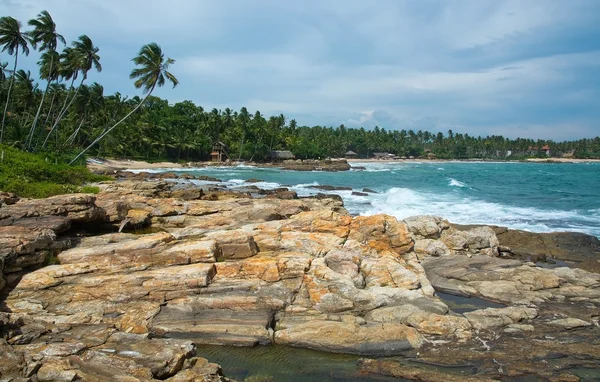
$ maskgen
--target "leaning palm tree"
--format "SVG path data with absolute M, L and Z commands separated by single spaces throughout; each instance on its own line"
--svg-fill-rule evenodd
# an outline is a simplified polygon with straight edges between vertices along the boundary
M 100 58 L 98 54 L 99 48 L 95 46 L 90 38 L 86 35 L 81 35 L 78 40 L 72 43 L 73 48 L 66 48 L 70 50 L 70 55 L 66 57 L 68 62 L 67 69 L 67 73 L 73 75 L 73 79 L 69 91 L 72 89 L 74 80 L 77 76 L 78 71 L 82 71 L 82 79 L 72 98 L 67 105 L 67 102 L 69 95 L 65 98 L 65 102 L 55 122 L 47 136 L 42 146 L 45 147 L 50 136 L 58 126 L 60 122 L 75 99 L 84 82 L 88 78 L 88 73 L 93 67 L 99 72 L 103 71 L 100 62 Z
M 0 129 L 0 143 L 2 143 L 5 125 L 5 120 L 8 110 L 11 92 L 15 78 L 15 74 L 17 70 L 18 54 L 20 49 L 26 56 L 29 54 L 28 39 L 25 33 L 21 33 L 21 22 L 9 16 L 0 18 L 0 44 L 2 47 L 2 52 L 7 51 L 9 55 L 14 55 L 15 57 L 14 64 L 7 94 L 6 102 L 2 119 L 2 123 Z
M 54 67 L 58 66 L 58 59 L 56 59 L 56 50 L 58 46 L 58 42 L 66 43 L 64 37 L 56 32 L 56 25 L 48 12 L 44 10 L 36 18 L 29 21 L 29 25 L 35 28 L 28 33 L 34 47 L 40 46 L 40 51 L 47 53 L 51 53 L 51 59 L 48 70 L 50 74 L 54 72 Z M 50 85 L 54 78 L 50 76 L 46 78 L 48 81 L 30 130 L 26 147 L 29 149 L 31 145 L 43 104 Z
M 132 70 L 130 77 L 132 79 L 138 79 L 133 83 L 137 89 L 142 88 L 146 95 L 137 105 L 137 106 L 118 122 L 99 136 L 87 147 L 74 158 L 69 164 L 73 163 L 92 147 L 130 116 L 138 110 L 146 101 L 156 86 L 162 87 L 166 82 L 165 78 L 173 84 L 173 88 L 177 86 L 179 82 L 174 75 L 167 71 L 170 65 L 174 64 L 175 60 L 171 58 L 165 58 L 160 46 L 155 43 L 151 43 L 142 47 L 137 57 L 131 59 L 138 67 Z
M 90 117 L 92 115 L 102 109 L 104 105 L 104 96 L 103 94 L 104 88 L 99 84 L 95 82 L 88 87 L 84 85 L 77 96 L 75 104 L 76 115 L 82 115 L 82 117 L 78 126 L 73 133 L 64 144 L 69 144 L 74 142 L 81 129 L 84 124 Z

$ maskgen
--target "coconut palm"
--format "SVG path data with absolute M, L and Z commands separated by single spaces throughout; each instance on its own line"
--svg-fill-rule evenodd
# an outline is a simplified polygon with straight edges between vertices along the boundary
M 34 47 L 39 46 L 39 51 L 51 54 L 48 70 L 48 74 L 52 74 L 59 63 L 56 51 L 59 42 L 66 43 L 64 37 L 56 32 L 56 25 L 48 12 L 44 10 L 34 19 L 30 20 L 28 24 L 34 28 L 28 34 Z M 46 95 L 51 83 L 55 78 L 48 75 L 46 88 L 43 94 L 31 127 L 27 144 L 27 148 L 30 148 L 44 101 Z
M 45 51 L 40 57 L 40 59 L 37 63 L 39 67 L 39 77 L 43 80 L 47 80 L 47 85 L 45 90 L 42 94 L 42 101 L 54 86 L 57 86 L 61 88 L 66 88 L 58 81 L 61 76 L 60 66 L 57 64 L 60 58 L 60 54 L 56 51 Z M 33 122 L 28 135 L 26 146 L 28 149 L 33 142 L 35 134 L 34 124 Z M 47 116 L 46 121 L 50 118 L 51 108 L 47 110 Z M 35 122 L 35 117 L 39 118 L 40 114 L 36 113 L 33 121 Z M 58 93 L 53 93 L 60 97 L 60 92 Z M 38 113 L 40 109 L 38 105 Z
M 138 67 L 132 70 L 129 78 L 137 80 L 133 84 L 137 89 L 142 88 L 146 96 L 139 102 L 135 108 L 113 126 L 105 131 L 71 161 L 70 164 L 74 163 L 80 157 L 131 115 L 139 109 L 143 103 L 147 100 L 156 86 L 162 87 L 167 80 L 173 84 L 173 88 L 177 86 L 179 82 L 174 75 L 167 71 L 170 65 L 174 64 L 175 60 L 171 58 L 165 58 L 160 46 L 155 43 L 151 43 L 142 47 L 137 57 L 131 59 Z
M 93 67 L 99 72 L 103 71 L 100 62 L 100 58 L 98 54 L 99 48 L 95 46 L 90 38 L 86 35 L 81 35 L 78 40 L 72 43 L 73 48 L 65 48 L 69 53 L 66 58 L 67 64 L 67 73 L 72 75 L 71 89 L 79 71 L 82 71 L 82 79 L 75 93 L 67 105 L 69 95 L 65 98 L 65 102 L 55 122 L 47 136 L 42 146 L 44 148 L 53 131 L 57 128 L 61 120 L 74 101 L 85 80 L 87 79 L 88 73 Z
M 14 54 L 15 58 L 11 78 L 8 89 L 6 102 L 2 119 L 2 123 L 0 129 L 0 143 L 2 143 L 5 125 L 5 119 L 8 111 L 8 107 L 12 88 L 15 78 L 15 74 L 17 70 L 17 66 L 19 50 L 27 56 L 29 54 L 28 39 L 25 33 L 21 33 L 21 23 L 17 20 L 8 16 L 0 18 L 0 46 L 2 46 L 2 52 L 6 51 L 10 55 Z
M 238 162 L 239 162 L 242 156 L 245 142 L 246 134 L 250 120 L 251 117 L 246 107 L 242 107 L 239 114 L 238 115 L 238 121 L 239 121 L 242 138 L 241 139 L 241 143 L 238 156 Z
M 0 64 L 0 83 L 6 80 L 7 78 L 6 73 L 11 71 L 7 69 L 8 65 L 8 62 L 3 62 L 1 63 Z
M 74 142 L 85 122 L 89 119 L 91 115 L 99 111 L 104 105 L 104 96 L 103 94 L 104 88 L 99 84 L 95 82 L 89 86 L 82 86 L 76 98 L 74 105 L 77 115 L 81 115 L 82 117 L 78 126 L 73 133 L 64 144 L 72 143 Z

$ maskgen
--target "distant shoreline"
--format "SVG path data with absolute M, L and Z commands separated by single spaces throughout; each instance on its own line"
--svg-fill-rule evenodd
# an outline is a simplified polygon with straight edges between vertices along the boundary
M 500 160 L 466 159 L 468 160 L 452 159 L 402 159 L 398 160 L 388 159 L 358 159 L 347 159 L 348 163 L 407 163 L 416 162 L 437 163 L 458 162 L 471 163 L 475 162 L 479 163 L 492 162 L 520 162 L 543 163 L 599 163 L 600 159 L 581 159 L 559 158 L 533 158 L 521 160 L 504 161 Z M 179 163 L 169 162 L 158 162 L 152 163 L 144 161 L 120 159 L 94 159 L 87 162 L 87 167 L 92 171 L 99 172 L 125 170 L 159 169 L 163 168 L 184 169 L 187 167 Z M 224 166 L 229 165 L 234 165 L 237 163 L 216 163 L 208 161 L 196 163 L 206 167 L 218 165 Z M 250 165 L 255 165 L 259 167 L 263 164 L 252 162 L 240 162 Z
M 514 162 L 551 163 L 596 163 L 600 162 L 600 159 L 586 159 L 564 158 L 531 158 L 519 160 L 503 160 L 497 159 L 493 160 L 489 159 L 428 159 L 423 158 L 421 159 L 416 158 L 412 159 L 375 159 L 371 158 L 361 159 L 358 158 L 354 159 L 346 159 L 350 163 L 387 163 L 424 162 L 437 163 L 458 162 L 471 163 L 500 162 Z

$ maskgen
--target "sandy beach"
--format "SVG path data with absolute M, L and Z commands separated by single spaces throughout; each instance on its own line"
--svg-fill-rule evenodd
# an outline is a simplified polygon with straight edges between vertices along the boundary
M 145 169 L 168 168 L 179 168 L 184 167 L 180 164 L 171 162 L 161 162 L 151 163 L 143 161 L 129 160 L 101 159 L 89 159 L 86 166 L 92 171 L 114 171 L 128 169 Z

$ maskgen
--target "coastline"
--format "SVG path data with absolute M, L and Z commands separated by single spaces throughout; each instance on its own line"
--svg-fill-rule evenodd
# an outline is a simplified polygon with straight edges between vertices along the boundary
M 525 162 L 540 163 L 599 163 L 600 159 L 551 158 L 531 158 L 520 160 L 499 160 L 477 159 L 428 159 L 424 158 L 420 159 L 402 159 L 398 160 L 390 159 L 375 159 L 371 158 L 361 159 L 347 159 L 348 163 L 408 163 L 415 162 L 438 163 L 456 162 L 465 163 L 491 163 L 520 162 L 527 163 Z
M 212 354 L 203 352 L 203 345 L 235 345 L 241 357 L 251 354 L 241 346 L 276 345 L 267 349 L 292 359 L 310 349 L 325 351 L 314 362 L 324 364 L 341 353 L 367 357 L 347 368 L 348 377 L 390 375 L 400 378 L 418 374 L 422 380 L 447 381 L 453 376 L 443 365 L 460 368 L 469 360 L 470 380 L 490 380 L 500 375 L 554 377 L 558 366 L 562 376 L 577 376 L 573 363 L 595 372 L 600 369 L 597 311 L 600 300 L 597 238 L 574 234 L 538 234 L 498 227 L 457 225 L 434 216 L 415 216 L 400 220 L 386 215 L 350 216 L 341 199 L 330 195 L 299 197 L 292 190 L 198 186 L 190 178 L 168 183 L 155 174 L 139 179 L 131 176 L 102 184 L 99 195 L 65 195 L 39 200 L 17 200 L 3 209 L 10 222 L 5 252 L 16 253 L 0 263 L 0 281 L 6 312 L 0 313 L 0 329 L 10 343 L 0 343 L 0 369 L 5 377 L 14 360 L 24 359 L 22 367 L 37 370 L 41 381 L 59 373 L 84 380 L 110 376 L 126 362 L 154 378 L 173 375 L 181 380 L 211 380 L 225 382 Z M 72 224 L 88 223 L 86 235 L 69 230 Z M 416 360 L 415 364 L 398 363 L 398 354 Z M 27 360 L 40 353 L 49 354 L 37 364 Z M 51 248 L 61 248 L 54 258 L 46 258 Z M 486 365 L 504 364 L 500 373 Z M 222 361 L 234 358 L 224 348 Z M 258 366 L 249 364 L 248 369 L 255 374 Z M 95 323 L 90 337 L 90 319 Z M 67 324 L 72 330 L 60 331 Z M 418 363 L 432 365 L 423 369 Z
M 230 166 L 234 166 L 240 164 L 252 165 L 258 167 L 277 167 L 270 163 L 248 162 L 216 163 L 208 161 L 202 162 L 194 162 L 194 166 L 171 162 L 149 162 L 136 160 L 118 159 L 94 159 L 88 161 L 87 166 L 91 171 L 97 172 L 101 172 L 125 170 L 136 170 L 165 168 L 182 169 L 189 167 Z M 497 161 L 470 159 L 465 160 L 453 159 L 405 159 L 401 160 L 385 159 L 374 159 L 370 158 L 362 159 L 345 159 L 349 163 L 413 163 L 417 162 L 436 163 L 458 162 L 465 163 L 507 162 L 538 163 L 600 163 L 600 159 L 582 159 L 560 158 L 532 158 L 520 160 Z
M 88 169 L 95 172 L 100 172 L 124 170 L 137 170 L 146 169 L 169 168 L 179 168 L 184 167 L 180 164 L 171 162 L 158 162 L 152 163 L 144 161 L 130 160 L 104 159 L 99 159 L 95 158 L 91 160 L 88 160 L 87 165 Z

